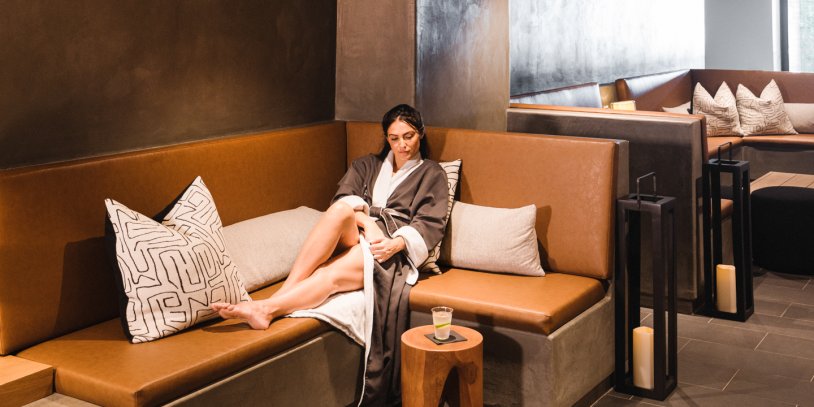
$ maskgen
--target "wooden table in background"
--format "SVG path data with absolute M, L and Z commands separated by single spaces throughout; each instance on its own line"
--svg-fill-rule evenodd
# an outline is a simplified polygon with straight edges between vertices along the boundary
M 750 184 L 751 193 L 752 192 L 765 187 L 778 186 L 801 187 L 814 189 L 814 175 L 808 174 L 802 174 L 778 172 L 768 172 Z
M 455 394 L 450 395 L 450 405 L 456 405 L 455 401 L 459 402 L 461 406 L 483 406 L 482 345 L 482 334 L 472 329 L 454 324 L 451 329 L 467 338 L 466 341 L 437 345 L 424 335 L 434 332 L 431 324 L 413 328 L 405 332 L 401 338 L 402 365 L 401 370 L 402 398 L 404 407 L 419 406 L 438 406 L 448 376 L 457 374 L 458 399 L 454 401 Z

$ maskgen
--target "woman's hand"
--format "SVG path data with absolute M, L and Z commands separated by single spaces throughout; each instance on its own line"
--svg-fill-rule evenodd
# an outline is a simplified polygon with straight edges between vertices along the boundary
M 393 239 L 383 237 L 370 240 L 371 245 L 369 246 L 375 260 L 381 263 L 385 262 L 397 253 L 405 249 L 406 243 L 402 237 L 397 237 Z
M 356 212 L 355 215 L 357 226 L 362 229 L 362 233 L 367 241 L 370 242 L 375 239 L 380 239 L 385 237 L 383 232 L 372 218 L 362 212 Z

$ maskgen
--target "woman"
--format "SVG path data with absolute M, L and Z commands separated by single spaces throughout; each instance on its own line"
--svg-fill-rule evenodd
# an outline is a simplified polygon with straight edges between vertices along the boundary
M 266 329 L 274 319 L 298 310 L 316 307 L 334 293 L 363 289 L 364 256 L 362 239 L 368 243 L 374 262 L 373 280 L 376 298 L 373 309 L 373 325 L 362 404 L 390 404 L 400 397 L 398 374 L 400 360 L 398 338 L 407 327 L 409 286 L 416 283 L 419 267 L 428 256 L 428 251 L 441 240 L 445 228 L 448 194 L 446 174 L 438 163 L 427 159 L 427 143 L 420 113 L 410 106 L 401 104 L 384 114 L 382 125 L 385 141 L 381 153 L 356 159 L 340 182 L 332 204 L 307 237 L 286 280 L 278 291 L 268 299 L 236 304 L 216 303 L 211 306 L 224 318 L 238 318 L 246 320 L 253 329 Z

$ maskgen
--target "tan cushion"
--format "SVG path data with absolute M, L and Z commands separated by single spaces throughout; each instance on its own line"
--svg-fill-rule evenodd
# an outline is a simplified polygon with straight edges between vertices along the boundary
M 489 273 L 453 268 L 440 275 L 431 275 L 421 280 L 410 292 L 410 310 L 428 312 L 431 307 L 441 305 L 453 307 L 455 319 L 484 322 L 492 326 L 499 326 L 548 335 L 602 299 L 605 294 L 601 281 L 592 278 L 549 272 L 543 277 L 535 277 Z
M 784 108 L 795 130 L 799 133 L 814 133 L 814 103 L 784 103 Z
M 309 318 L 283 318 L 273 322 L 270 328 L 262 331 L 250 329 L 245 323 L 234 320 L 218 320 L 157 341 L 139 344 L 130 344 L 125 337 L 118 319 L 107 321 L 40 344 L 19 353 L 20 357 L 55 366 L 56 392 L 104 406 L 138 406 L 162 404 L 297 345 L 330 329 L 328 325 Z M 277 284 L 252 295 L 255 299 L 267 297 L 281 285 Z
M 322 215 L 321 211 L 303 206 L 297 208 L 273 213 L 239 222 L 223 228 L 223 237 L 247 291 L 253 291 L 284 279 L 288 274 L 301 247 L 307 236 Z
M 494 208 L 455 201 L 443 243 L 441 261 L 454 267 L 501 273 L 536 276 L 541 276 L 545 274 L 541 266 L 535 229 L 536 208 L 533 204 L 518 208 Z
M 773 145 L 777 147 L 802 147 L 806 149 L 814 149 L 814 134 L 798 134 L 794 135 L 766 136 L 751 136 L 743 139 L 743 145 Z

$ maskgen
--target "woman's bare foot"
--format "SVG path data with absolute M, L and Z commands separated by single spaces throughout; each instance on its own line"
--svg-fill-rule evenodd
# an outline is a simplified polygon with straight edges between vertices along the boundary
M 243 319 L 254 329 L 262 330 L 267 329 L 273 319 L 273 313 L 269 311 L 262 301 L 249 301 L 236 304 L 222 303 L 215 303 L 211 304 L 211 308 L 218 313 L 223 319 Z

